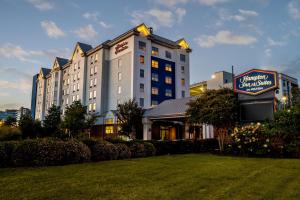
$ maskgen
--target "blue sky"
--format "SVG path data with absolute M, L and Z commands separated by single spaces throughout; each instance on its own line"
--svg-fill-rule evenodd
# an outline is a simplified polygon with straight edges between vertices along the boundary
M 31 78 L 33 74 L 37 73 L 40 67 L 51 67 L 55 56 L 70 58 L 74 46 L 77 41 L 85 42 L 94 46 L 104 41 L 120 34 L 142 22 L 153 27 L 156 34 L 164 36 L 174 40 L 184 37 L 190 44 L 193 51 L 190 58 L 191 83 L 208 79 L 214 71 L 231 70 L 231 65 L 234 65 L 236 74 L 252 68 L 275 69 L 293 76 L 300 78 L 300 0 L 151 0 L 117 0 L 106 1 L 88 0 L 0 0 L 0 109 L 17 107 L 22 105 L 29 106 L 31 93 Z

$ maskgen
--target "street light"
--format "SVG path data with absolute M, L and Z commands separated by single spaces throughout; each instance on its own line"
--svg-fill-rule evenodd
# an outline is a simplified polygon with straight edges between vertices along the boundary
M 284 105 L 284 111 L 286 108 L 287 97 L 285 96 L 284 95 L 281 99 Z

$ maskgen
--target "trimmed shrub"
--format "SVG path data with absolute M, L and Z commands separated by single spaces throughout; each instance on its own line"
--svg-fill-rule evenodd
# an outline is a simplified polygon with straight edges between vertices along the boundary
M 110 160 L 114 160 L 118 159 L 119 154 L 118 150 L 116 146 L 110 143 L 100 143 L 100 142 L 93 145 L 91 147 L 91 157 L 92 161 L 99 161 Z
M 12 160 L 16 166 L 43 166 L 60 165 L 80 163 L 85 162 L 90 160 L 91 153 L 88 147 L 84 144 L 75 140 L 71 140 L 65 141 L 49 139 L 39 139 L 37 140 L 27 140 L 20 142 L 20 143 L 12 154 Z
M 134 158 L 145 157 L 146 155 L 145 151 L 145 147 L 143 143 L 138 142 L 134 142 L 130 144 L 131 157 Z
M 18 141 L 10 141 L 6 142 L 1 142 L 0 145 L 0 167 L 6 167 L 13 166 L 13 163 L 11 158 L 12 156 L 12 152 L 14 152 L 17 147 L 19 143 Z
M 145 156 L 147 157 L 151 156 L 155 156 L 156 152 L 156 150 L 153 144 L 148 142 L 144 142 L 144 146 Z
M 118 159 L 127 159 L 131 158 L 131 152 L 129 147 L 125 144 L 120 143 L 118 144 L 114 144 L 116 147 L 118 151 Z
M 19 128 L 15 127 L 2 126 L 4 127 L 0 127 L 0 141 L 6 141 L 17 140 L 21 140 L 22 138 L 22 134 Z
M 215 152 L 215 150 L 219 148 L 218 141 L 217 139 L 207 139 L 203 140 L 198 140 L 194 141 L 194 145 L 193 150 L 194 153 L 200 153 Z

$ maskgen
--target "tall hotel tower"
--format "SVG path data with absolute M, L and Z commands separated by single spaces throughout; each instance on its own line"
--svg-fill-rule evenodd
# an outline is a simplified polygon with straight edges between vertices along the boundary
M 103 116 L 98 118 L 96 123 L 99 127 L 103 124 L 115 124 L 116 121 L 115 112 L 117 105 L 130 99 L 135 99 L 141 107 L 147 109 L 157 105 L 168 99 L 176 99 L 189 96 L 189 85 L 190 81 L 189 72 L 189 54 L 191 51 L 187 42 L 183 39 L 173 41 L 157 35 L 153 34 L 152 28 L 147 27 L 144 23 L 130 30 L 111 40 L 106 41 L 96 47 L 78 42 L 75 47 L 70 59 L 59 58 L 55 58 L 51 69 L 41 68 L 39 74 L 35 78 L 33 84 L 32 100 L 33 104 L 32 108 L 35 112 L 35 119 L 44 120 L 45 116 L 49 107 L 53 104 L 60 106 L 64 115 L 66 107 L 76 100 L 80 100 L 82 104 L 87 106 L 88 112 Z M 114 132 L 114 127 L 110 126 L 105 126 L 105 133 Z

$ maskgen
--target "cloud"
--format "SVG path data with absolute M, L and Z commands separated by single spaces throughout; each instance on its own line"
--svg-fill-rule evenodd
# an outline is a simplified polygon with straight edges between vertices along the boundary
M 293 76 L 294 77 L 299 77 L 300 75 L 300 56 L 296 58 L 281 66 L 282 70 L 282 72 Z
M 186 10 L 182 8 L 177 8 L 174 13 L 168 10 L 155 9 L 151 9 L 147 11 L 143 11 L 139 10 L 140 11 L 134 11 L 130 14 L 132 18 L 131 20 L 132 24 L 137 25 L 143 22 L 147 23 L 151 26 L 155 28 L 162 27 L 173 27 L 175 23 L 180 23 L 185 15 L 186 14 Z
M 156 2 L 160 4 L 168 7 L 172 7 L 177 5 L 180 4 L 185 4 L 191 0 L 156 0 Z
M 65 36 L 65 34 L 53 21 L 49 21 L 45 20 L 47 21 L 42 21 L 41 24 L 42 27 L 47 34 L 50 38 L 57 38 Z
M 73 31 L 78 37 L 84 40 L 90 40 L 96 38 L 98 34 L 95 30 L 91 24 L 88 25 L 83 27 L 78 28 L 78 29 Z
M 216 35 L 202 35 L 195 39 L 199 46 L 205 48 L 209 48 L 219 44 L 234 45 L 248 45 L 257 42 L 257 39 L 254 37 L 247 35 L 235 35 L 230 32 L 231 31 L 225 30 L 221 30 L 223 31 L 219 31 Z
M 291 17 L 295 19 L 300 19 L 300 10 L 299 5 L 297 1 L 294 0 L 292 1 L 288 4 L 288 11 Z
M 224 9 L 220 9 L 219 14 L 221 20 L 226 21 L 230 21 L 232 20 L 240 22 L 243 21 L 247 20 L 250 17 L 255 17 L 259 15 L 256 11 L 251 10 L 247 10 L 239 9 L 238 12 L 240 13 L 233 15 L 229 13 Z
M 45 11 L 50 10 L 54 8 L 54 3 L 49 1 L 50 0 L 29 0 L 27 1 L 33 5 L 33 6 L 42 11 Z
M 273 47 L 278 46 L 282 46 L 286 45 L 286 42 L 282 41 L 276 41 L 269 37 L 268 39 L 267 37 L 268 46 Z
M 96 21 L 98 20 L 99 12 L 87 12 L 82 15 L 82 16 L 87 19 L 90 19 Z
M 8 97 L 10 95 L 6 92 L 0 92 L 0 97 Z
M 66 57 L 70 56 L 71 52 L 69 48 L 61 49 L 57 49 L 37 50 L 26 50 L 21 47 L 21 46 L 10 43 L 7 43 L 3 45 L 0 45 L 0 57 L 2 57 L 10 59 L 18 59 L 18 60 L 27 62 L 40 64 L 40 62 L 34 58 L 37 57 L 42 57 L 46 56 L 50 58 L 53 58 L 58 56 L 61 57 Z
M 0 88 L 7 89 L 11 90 L 11 89 L 20 91 L 24 93 L 29 93 L 31 89 L 32 85 L 31 81 L 26 79 L 19 79 L 21 80 L 10 81 L 4 80 L 0 80 Z
M 271 57 L 272 56 L 272 52 L 271 49 L 265 49 L 264 53 L 267 57 Z
M 112 27 L 112 25 L 108 24 L 103 21 L 99 21 L 100 26 L 101 26 L 106 29 L 108 29 Z
M 216 6 L 214 5 L 225 3 L 230 1 L 228 0 L 198 0 L 201 5 L 210 6 Z

